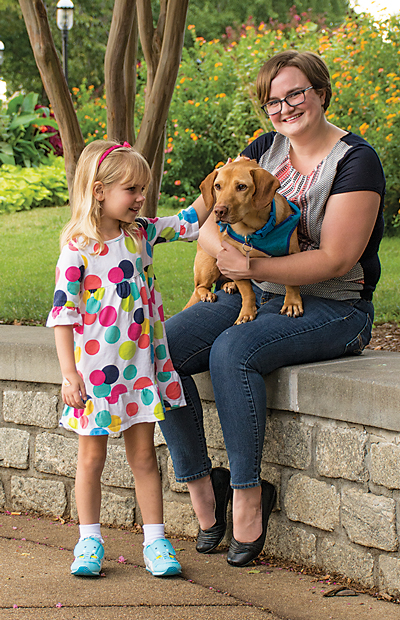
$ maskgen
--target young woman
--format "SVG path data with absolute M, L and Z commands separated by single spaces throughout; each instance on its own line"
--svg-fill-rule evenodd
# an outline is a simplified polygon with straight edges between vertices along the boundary
M 228 554 L 228 563 L 240 567 L 252 561 L 263 548 L 268 520 L 275 498 L 274 487 L 259 478 L 264 437 L 267 402 L 263 376 L 278 368 L 287 365 L 315 362 L 361 352 L 370 339 L 373 320 L 372 295 L 381 272 L 377 252 L 383 229 L 384 174 L 377 154 L 365 140 L 328 122 L 325 114 L 332 96 L 328 68 L 317 54 L 292 50 L 277 55 L 266 62 L 259 74 L 257 84 L 258 96 L 274 130 L 261 136 L 243 151 L 241 155 L 254 159 L 281 181 L 279 192 L 302 209 L 298 231 L 301 253 L 283 257 L 251 259 L 249 269 L 243 255 L 230 245 L 220 243 L 211 217 L 202 230 L 199 241 L 209 253 L 217 257 L 219 270 L 230 279 L 251 278 L 258 302 L 258 314 L 254 322 L 233 326 L 240 309 L 241 297 L 219 291 L 217 303 L 198 303 L 167 321 L 166 327 L 172 360 L 184 384 L 187 406 L 170 412 L 161 426 L 172 456 L 177 480 L 188 484 L 192 502 L 200 524 L 198 551 L 207 552 L 217 547 L 225 532 L 225 511 L 231 485 L 233 489 L 233 537 Z M 209 369 L 230 464 L 230 481 L 226 471 L 212 469 L 205 442 L 200 400 L 191 375 Z M 284 285 L 300 285 L 304 306 L 304 316 L 293 319 L 279 314 L 285 292 Z M 200 196 L 194 204 L 203 202 Z

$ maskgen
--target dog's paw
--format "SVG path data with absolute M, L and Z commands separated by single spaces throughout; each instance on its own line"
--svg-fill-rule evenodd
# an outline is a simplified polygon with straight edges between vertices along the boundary
M 211 292 L 209 292 L 200 296 L 200 300 L 203 302 L 216 302 L 217 300 L 217 295 Z
M 253 309 L 255 310 L 248 312 L 243 312 L 242 310 L 234 324 L 237 325 L 249 322 L 255 320 L 257 313 L 256 309 Z
M 237 292 L 238 290 L 236 283 L 232 281 L 233 282 L 226 282 L 222 287 L 225 293 L 229 294 L 233 294 Z
M 303 315 L 303 308 L 302 304 L 290 304 L 288 305 L 284 304 L 280 310 L 280 314 L 284 314 L 289 317 L 295 317 L 295 318 Z

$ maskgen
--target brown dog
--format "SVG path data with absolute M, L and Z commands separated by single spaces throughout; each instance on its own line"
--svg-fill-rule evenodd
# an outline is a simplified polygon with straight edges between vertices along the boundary
M 300 251 L 297 238 L 296 228 L 299 212 L 293 221 L 294 211 L 285 198 L 275 192 L 280 186 L 279 180 L 261 167 L 255 161 L 241 158 L 214 171 L 201 183 L 200 188 L 207 209 L 214 208 L 215 221 L 221 225 L 229 225 L 220 235 L 225 240 L 241 251 L 248 258 L 295 253 Z M 195 289 L 185 309 L 200 301 L 216 302 L 217 297 L 211 290 L 212 285 L 221 275 L 214 258 L 205 252 L 198 243 L 194 266 Z M 234 282 L 228 281 L 222 286 L 227 293 L 234 293 L 238 289 L 242 296 L 242 307 L 235 325 L 254 320 L 257 313 L 254 293 L 250 280 L 240 280 Z M 280 313 L 295 317 L 303 315 L 302 301 L 298 286 L 286 286 L 286 295 Z M 269 253 L 268 249 L 264 252 L 254 248 L 260 245 L 258 235 L 264 236 L 261 229 L 270 231 L 274 228 L 272 244 L 274 252 Z M 273 219 L 270 218 L 273 198 L 274 200 Z M 275 253 L 277 246 L 281 246 L 281 250 Z M 282 233 L 283 241 L 278 240 Z M 259 230 L 256 236 L 252 234 Z

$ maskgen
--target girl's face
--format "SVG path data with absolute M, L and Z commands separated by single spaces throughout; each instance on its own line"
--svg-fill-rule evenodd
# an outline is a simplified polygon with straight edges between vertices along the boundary
M 122 182 L 117 182 L 105 187 L 102 182 L 96 182 L 93 192 L 95 196 L 101 204 L 101 222 L 100 227 L 103 233 L 114 234 L 119 235 L 119 222 L 133 223 L 140 211 L 145 200 L 144 191 L 145 188 L 140 184 L 136 184 L 132 181 Z
M 321 118 L 324 118 L 323 106 L 325 94 L 320 95 L 313 89 L 309 89 L 305 94 L 305 99 L 303 103 L 294 107 L 290 106 L 284 100 L 282 103 L 282 110 L 270 117 L 270 119 L 276 131 L 290 138 L 300 137 L 306 131 L 318 131 Z M 290 66 L 281 69 L 277 75 L 272 81 L 270 90 L 269 101 L 277 99 L 280 100 L 295 91 L 309 87 L 311 84 L 309 80 L 301 70 L 296 67 Z

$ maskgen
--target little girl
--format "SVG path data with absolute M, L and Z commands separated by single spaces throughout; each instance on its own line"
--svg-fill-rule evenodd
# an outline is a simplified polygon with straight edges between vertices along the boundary
M 123 431 L 127 459 L 134 475 L 136 494 L 144 524 L 144 558 L 147 570 L 156 576 L 180 574 L 181 568 L 171 544 L 164 535 L 162 492 L 153 439 L 155 420 L 163 420 L 166 410 L 185 405 L 180 379 L 172 366 L 165 335 L 162 301 L 152 265 L 152 250 L 156 241 L 194 240 L 208 213 L 202 207 L 190 208 L 170 217 L 146 219 L 137 217 L 145 200 L 144 191 L 150 180 L 150 170 L 146 160 L 127 143 L 122 145 L 109 141 L 97 140 L 88 145 L 80 156 L 74 181 L 72 218 L 61 234 L 62 251 L 56 267 L 56 287 L 53 307 L 46 324 L 55 329 L 55 339 L 62 375 L 62 397 L 66 405 L 59 425 L 80 434 L 75 489 L 80 526 L 80 538 L 75 548 L 71 574 L 83 576 L 100 575 L 104 552 L 100 529 L 101 477 L 106 457 L 108 436 Z

